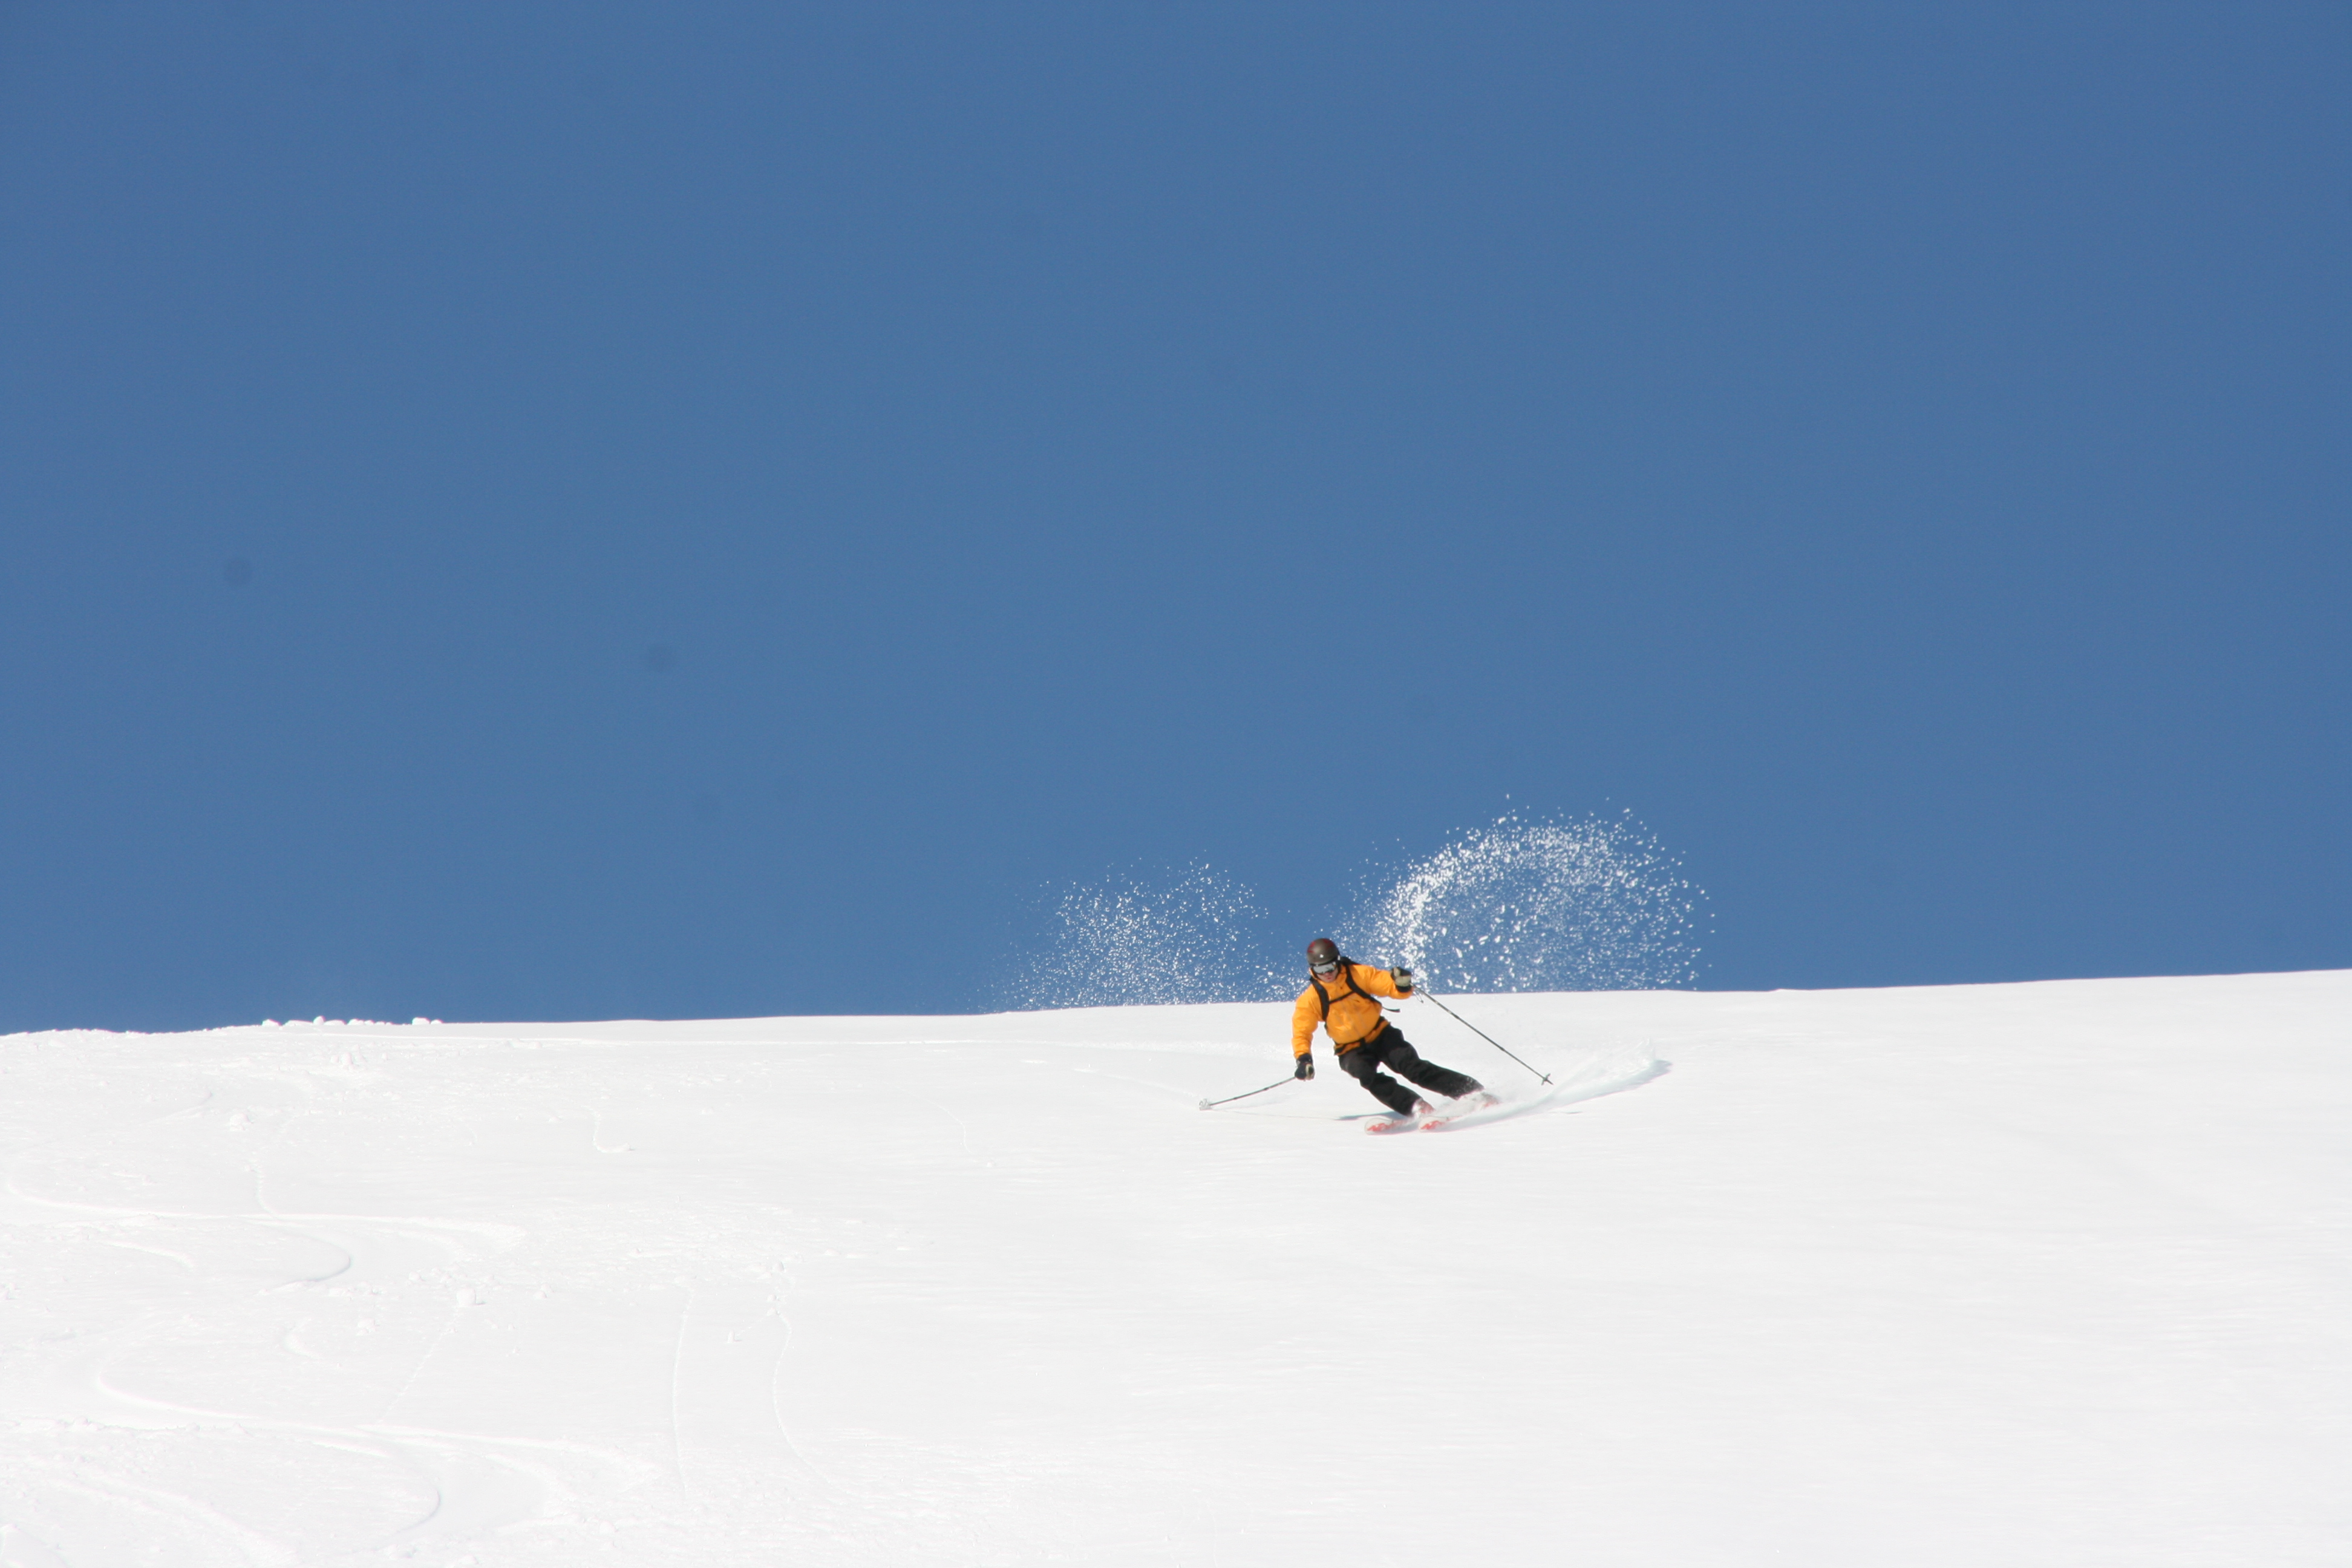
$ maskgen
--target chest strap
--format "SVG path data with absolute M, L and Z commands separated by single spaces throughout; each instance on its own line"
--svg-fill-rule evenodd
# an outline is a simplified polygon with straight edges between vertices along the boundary
M 1358 1039 L 1343 1045 L 1334 1041 L 1335 1048 L 1342 1051 L 1352 1048 L 1376 1037 L 1389 1026 L 1387 1018 L 1377 999 L 1358 986 L 1352 974 L 1357 962 L 1342 956 L 1340 973 L 1346 983 L 1347 991 L 1372 1004 L 1381 1014 L 1378 1027 Z M 1310 975 L 1310 984 L 1317 994 L 1321 1005 L 1321 1019 L 1328 1030 L 1332 997 L 1320 980 Z

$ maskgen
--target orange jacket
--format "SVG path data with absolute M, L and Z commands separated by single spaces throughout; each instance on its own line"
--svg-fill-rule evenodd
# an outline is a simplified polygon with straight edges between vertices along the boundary
M 1316 1025 L 1323 1023 L 1337 1050 L 1345 1051 L 1373 1037 L 1386 1026 L 1385 1015 L 1370 995 L 1402 999 L 1412 994 L 1410 986 L 1400 986 L 1390 972 L 1349 961 L 1339 973 L 1321 981 L 1322 995 L 1311 982 L 1293 1007 L 1294 1058 L 1308 1055 Z M 1325 1013 L 1324 994 L 1329 997 L 1328 1018 Z

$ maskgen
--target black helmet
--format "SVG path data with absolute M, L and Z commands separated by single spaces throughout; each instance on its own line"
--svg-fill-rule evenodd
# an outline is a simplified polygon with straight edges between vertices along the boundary
M 1320 937 L 1310 942 L 1306 950 L 1311 973 L 1333 973 L 1343 961 L 1339 949 L 1334 941 L 1327 937 Z

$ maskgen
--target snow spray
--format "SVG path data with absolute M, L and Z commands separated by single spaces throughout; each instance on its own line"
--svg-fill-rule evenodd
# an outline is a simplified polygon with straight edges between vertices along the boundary
M 1391 879 L 1374 879 L 1353 917 L 1341 924 L 1357 951 L 1413 967 L 1435 989 L 1470 993 L 1667 988 L 1696 984 L 1702 891 L 1683 877 L 1681 863 L 1628 816 L 1529 823 L 1507 815 L 1487 827 L 1466 833 Z
M 1054 908 L 1048 941 L 1015 978 L 1009 1001 L 1014 1009 L 1263 1000 L 1281 994 L 1282 980 L 1257 952 L 1267 918 L 1248 888 L 1200 865 L 1157 882 L 1132 874 L 1063 892 Z
M 1433 987 L 1454 993 L 1668 988 L 1696 982 L 1703 892 L 1683 876 L 1681 863 L 1629 817 L 1529 821 L 1510 816 L 1460 835 L 1428 858 L 1368 873 L 1353 910 L 1321 923 L 1366 962 L 1414 966 Z M 999 1004 L 1014 1009 L 1291 999 L 1302 985 L 1289 932 L 1277 936 L 1252 889 L 1203 865 L 1156 877 L 1129 872 L 1055 895 L 1043 942 L 1016 963 Z

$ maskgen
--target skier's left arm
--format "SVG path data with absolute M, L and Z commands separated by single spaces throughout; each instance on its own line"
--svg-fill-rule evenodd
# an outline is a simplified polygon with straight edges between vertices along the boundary
M 1360 965 L 1356 976 L 1359 984 L 1370 993 L 1400 1000 L 1408 998 L 1413 994 L 1414 981 L 1413 971 L 1402 965 L 1391 970 L 1381 970 Z

